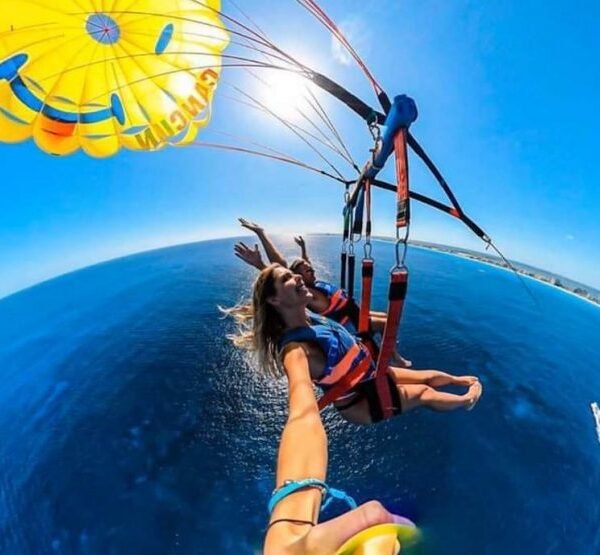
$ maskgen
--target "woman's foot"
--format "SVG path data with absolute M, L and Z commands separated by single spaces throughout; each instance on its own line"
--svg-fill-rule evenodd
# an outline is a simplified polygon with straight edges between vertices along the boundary
M 479 381 L 476 376 L 470 376 L 466 375 L 464 376 L 455 376 L 452 382 L 452 385 L 467 387 L 468 388 Z
M 469 398 L 469 404 L 465 407 L 468 412 L 473 409 L 481 396 L 482 392 L 482 385 L 478 380 L 470 386 L 467 395 Z

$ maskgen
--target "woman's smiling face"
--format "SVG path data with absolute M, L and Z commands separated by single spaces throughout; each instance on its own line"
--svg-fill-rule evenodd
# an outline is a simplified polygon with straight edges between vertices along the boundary
M 273 300 L 276 301 L 272 304 L 278 304 L 282 306 L 286 306 L 306 305 L 313 296 L 305 285 L 301 276 L 293 273 L 287 268 L 281 267 L 274 270 L 275 286 L 276 295 Z

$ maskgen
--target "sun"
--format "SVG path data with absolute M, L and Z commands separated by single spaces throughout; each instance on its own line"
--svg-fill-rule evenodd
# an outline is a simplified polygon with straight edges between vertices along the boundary
M 296 121 L 302 119 L 302 113 L 307 113 L 311 108 L 312 96 L 312 84 L 305 78 L 291 71 L 277 70 L 270 73 L 268 79 L 265 80 L 262 96 L 262 102 L 266 108 L 274 113 L 281 118 L 290 121 Z

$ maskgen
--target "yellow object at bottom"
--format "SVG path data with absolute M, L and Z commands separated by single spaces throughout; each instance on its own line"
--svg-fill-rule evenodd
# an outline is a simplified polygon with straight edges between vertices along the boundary
M 412 544 L 418 539 L 418 529 L 412 526 L 397 524 L 382 524 L 364 530 L 351 538 L 337 551 L 335 555 L 396 555 L 400 552 L 402 545 L 407 546 Z

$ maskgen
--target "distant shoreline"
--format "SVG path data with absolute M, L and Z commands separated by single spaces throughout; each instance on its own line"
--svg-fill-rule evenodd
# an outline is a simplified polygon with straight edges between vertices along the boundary
M 558 277 L 546 274 L 520 269 L 513 263 L 514 268 L 519 275 L 524 277 L 544 284 L 550 287 L 556 287 L 565 293 L 579 298 L 596 306 L 600 306 L 600 297 L 596 297 L 583 286 L 579 286 L 572 288 L 562 283 Z M 441 249 L 412 243 L 413 247 L 420 248 L 467 259 L 476 261 L 512 273 L 511 268 L 507 267 L 503 261 L 499 260 L 499 262 L 492 261 L 483 255 L 479 257 L 470 253 L 466 254 L 459 250 L 455 251 L 450 248 Z
M 576 296 L 597 306 L 600 306 L 600 292 L 595 291 L 591 292 L 589 287 L 575 282 L 571 280 L 557 276 L 543 270 L 525 266 L 517 262 L 510 261 L 515 271 L 520 275 L 559 289 L 565 292 Z M 410 240 L 409 245 L 415 247 L 469 259 L 496 267 L 511 272 L 512 270 L 503 260 L 498 257 L 460 248 L 415 240 Z M 385 242 L 394 242 L 393 238 L 378 236 L 373 239 Z
M 600 307 L 600 295 L 593 293 L 582 284 L 572 285 L 565 283 L 564 279 L 541 270 L 535 270 L 530 268 L 526 268 L 516 262 L 511 262 L 512 266 L 518 274 L 560 289 L 565 292 L 574 295 L 595 305 Z M 491 265 L 510 272 L 513 271 L 502 259 L 473 251 L 468 251 L 458 248 L 417 241 L 412 241 L 408 243 L 413 246 L 477 261 L 481 263 Z

